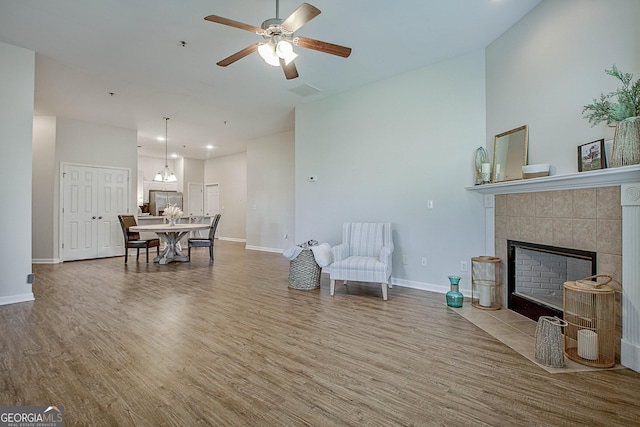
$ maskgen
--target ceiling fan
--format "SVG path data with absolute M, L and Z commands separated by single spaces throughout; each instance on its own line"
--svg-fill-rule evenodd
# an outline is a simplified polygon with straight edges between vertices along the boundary
M 262 36 L 265 41 L 253 44 L 241 50 L 218 62 L 217 65 L 224 67 L 233 63 L 258 50 L 262 58 L 269 64 L 275 66 L 281 66 L 287 79 L 293 79 L 299 77 L 297 69 L 293 61 L 298 56 L 293 50 L 293 45 L 346 58 L 351 54 L 351 48 L 308 38 L 295 36 L 294 32 L 321 13 L 319 9 L 305 2 L 287 18 L 283 20 L 279 18 L 279 0 L 276 0 L 276 18 L 267 19 L 262 23 L 260 28 L 215 15 L 210 15 L 204 18 L 205 20 L 249 31 Z

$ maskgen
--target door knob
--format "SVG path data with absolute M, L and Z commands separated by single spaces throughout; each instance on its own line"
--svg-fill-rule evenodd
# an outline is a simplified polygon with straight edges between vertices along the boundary
M 100 216 L 99 215 L 98 219 L 102 219 L 104 217 Z
M 95 220 L 96 218 L 96 216 L 94 216 L 91 218 Z

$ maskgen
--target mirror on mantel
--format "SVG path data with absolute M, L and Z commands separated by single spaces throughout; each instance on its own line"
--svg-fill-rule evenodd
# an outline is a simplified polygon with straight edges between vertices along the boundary
M 499 182 L 523 179 L 522 169 L 527 163 L 528 135 L 528 124 L 523 126 L 504 132 L 495 136 L 494 142 L 492 183 Z

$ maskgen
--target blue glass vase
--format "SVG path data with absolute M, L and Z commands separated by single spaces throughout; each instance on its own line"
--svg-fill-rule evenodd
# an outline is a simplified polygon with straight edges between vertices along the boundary
M 456 276 L 448 276 L 450 283 L 451 290 L 446 293 L 446 297 L 447 305 L 451 307 L 458 308 L 463 306 L 464 296 L 459 290 L 459 283 L 462 277 Z

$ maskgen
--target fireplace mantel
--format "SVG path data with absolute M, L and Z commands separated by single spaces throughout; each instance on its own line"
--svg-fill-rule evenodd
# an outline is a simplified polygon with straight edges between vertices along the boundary
M 477 192 L 483 194 L 507 194 L 537 192 L 573 189 L 603 187 L 621 185 L 625 183 L 636 182 L 640 181 L 640 165 L 634 165 L 614 168 L 610 168 L 593 171 L 567 174 L 503 182 L 465 187 L 467 190 Z
M 544 192 L 559 190 L 570 190 L 603 187 L 620 187 L 620 199 L 622 210 L 622 276 L 623 280 L 622 293 L 622 333 L 620 359 L 622 365 L 640 373 L 640 299 L 640 265 L 637 261 L 640 257 L 640 164 L 579 173 L 575 173 L 466 187 L 467 190 L 484 195 L 486 249 L 487 254 L 495 253 L 495 210 L 494 199 L 496 195 Z

